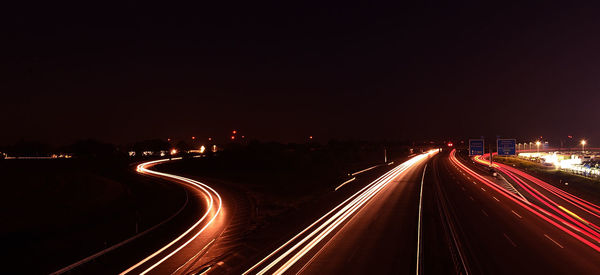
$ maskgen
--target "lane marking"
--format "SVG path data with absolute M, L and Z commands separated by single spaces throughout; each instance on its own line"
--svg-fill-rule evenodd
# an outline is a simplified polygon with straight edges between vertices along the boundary
M 473 197 L 471 195 L 470 198 L 472 201 L 475 201 Z
M 517 247 L 517 246 L 510 238 L 506 233 L 503 233 L 504 236 L 509 242 L 513 247 Z
M 562 245 L 550 237 L 546 234 L 543 235 L 550 240 L 562 249 L 563 248 L 564 248 Z
M 500 202 L 500 200 L 494 196 L 493 197 L 496 201 Z
M 513 210 L 510 211 L 518 217 L 522 219 L 522 216 L 518 214 L 518 213 Z
M 486 192 L 486 188 L 485 190 L 482 186 L 481 189 L 482 190 L 485 192 Z
M 417 242 L 417 253 L 416 270 L 416 274 L 419 275 L 420 273 L 420 268 L 419 270 L 420 264 L 420 251 L 421 233 L 421 229 L 422 209 L 422 203 L 423 191 L 424 179 L 427 166 L 427 163 L 426 163 L 423 171 L 420 190 L 420 194 L 418 218 L 418 222 L 417 237 L 418 237 Z
M 348 183 L 353 181 L 356 180 L 356 177 L 354 177 L 344 182 L 335 188 L 334 191 L 336 191 L 340 188 L 347 184 Z
M 485 215 L 489 217 L 489 216 L 482 208 L 481 210 L 483 213 Z

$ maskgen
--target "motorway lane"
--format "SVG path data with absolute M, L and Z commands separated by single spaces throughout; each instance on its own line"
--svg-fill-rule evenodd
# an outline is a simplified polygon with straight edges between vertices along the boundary
M 517 169 L 500 163 L 495 163 L 494 167 L 516 186 L 519 190 L 529 201 L 534 202 L 549 211 L 559 215 L 577 225 L 580 229 L 593 235 L 600 240 L 600 210 L 600 206 L 568 193 L 548 183 Z M 477 159 L 477 163 L 481 163 L 482 159 Z
M 456 213 L 460 213 L 461 240 L 466 248 L 466 256 L 470 264 L 469 268 L 473 273 L 500 274 L 530 273 L 571 274 L 600 274 L 600 253 L 591 248 L 528 210 L 459 169 L 446 158 L 442 160 L 434 160 L 433 168 L 440 171 L 438 181 L 451 201 L 449 205 Z
M 384 188 L 345 224 L 342 229 L 338 232 L 319 249 L 315 249 L 315 253 L 305 258 L 312 260 L 302 262 L 297 265 L 298 269 L 290 270 L 293 274 L 296 270 L 308 274 L 363 274 L 370 272 L 377 274 L 401 274 L 414 273 L 416 268 L 417 226 L 420 185 L 424 163 L 415 166 L 401 175 Z M 302 269 L 303 264 L 307 265 Z
M 248 270 L 245 274 L 313 273 L 365 273 L 376 269 L 379 273 L 394 272 L 406 273 L 416 269 L 418 198 L 423 167 L 430 157 L 435 154 L 436 150 L 424 154 L 418 155 L 397 166 L 366 186 L 310 225 Z M 330 257 L 330 252 L 336 256 Z M 388 236 L 383 234 L 393 234 Z
M 181 209 L 171 217 L 118 246 L 109 248 L 106 253 L 91 260 L 77 265 L 69 269 L 64 269 L 54 273 L 59 274 L 66 272 L 80 274 L 113 274 L 124 273 L 141 274 L 146 272 L 163 274 L 171 273 L 184 264 L 212 239 L 223 230 L 223 223 L 227 218 L 225 210 L 217 214 L 216 206 L 209 209 L 210 196 L 214 197 L 213 202 L 215 206 L 220 203 L 220 198 L 206 187 L 202 190 L 197 186 L 199 183 L 189 179 L 167 174 L 162 175 L 156 174 L 149 175 L 151 170 L 145 171 L 137 171 L 155 178 L 159 184 L 166 182 L 180 185 L 185 192 L 186 196 Z M 193 237 L 212 220 L 211 225 L 206 228 L 201 236 Z M 144 168 L 149 168 L 159 163 L 149 162 Z M 198 223 L 198 219 L 206 214 L 204 221 Z M 151 258 L 147 257 L 156 251 L 161 251 Z M 158 205 L 164 201 L 156 201 Z M 211 220 L 215 214 L 216 218 Z M 173 241 L 181 236 L 179 240 Z M 146 257 L 147 261 L 142 262 Z
M 222 199 L 219 193 L 209 186 L 197 181 L 184 177 L 166 173 L 160 172 L 150 169 L 154 166 L 171 160 L 169 158 L 164 160 L 154 161 L 140 164 L 136 170 L 140 173 L 167 180 L 180 184 L 188 188 L 192 200 L 197 201 L 204 202 L 202 209 L 197 208 L 198 214 L 192 224 L 187 224 L 184 232 L 172 232 L 172 240 L 156 251 L 150 251 L 149 255 L 143 258 L 138 262 L 120 273 L 121 274 L 167 274 L 182 272 L 191 269 L 195 259 L 203 255 L 226 228 L 227 218 Z

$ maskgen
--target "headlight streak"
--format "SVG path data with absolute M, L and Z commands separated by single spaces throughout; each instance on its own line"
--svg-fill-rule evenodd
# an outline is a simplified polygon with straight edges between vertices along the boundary
M 147 168 L 157 164 L 171 160 L 179 160 L 180 158 L 164 159 L 143 163 L 137 166 L 136 170 L 140 173 L 164 177 L 174 179 L 185 182 L 203 191 L 208 197 L 208 207 L 202 217 L 183 233 L 166 245 L 126 270 L 120 273 L 121 275 L 129 273 L 158 255 L 182 239 L 203 222 L 212 211 L 216 211 L 210 219 L 194 236 L 190 237 L 187 241 L 167 255 L 156 262 L 151 266 L 138 274 L 146 274 L 178 252 L 199 236 L 216 218 L 220 213 L 222 206 L 222 200 L 219 194 L 212 188 L 200 182 L 187 178 L 171 174 L 154 171 Z M 214 209 L 214 204 L 213 193 L 216 198 L 217 203 L 216 210 Z
M 249 269 L 243 274 L 248 274 L 267 262 L 271 257 L 287 248 L 287 246 L 298 239 L 322 221 L 325 220 L 322 224 L 312 231 L 290 248 L 259 271 L 257 274 L 264 274 L 288 258 L 273 274 L 281 274 L 290 268 L 313 248 L 348 219 L 382 189 L 386 186 L 402 173 L 429 156 L 438 152 L 436 149 L 432 151 L 416 156 L 394 168 L 357 192 L 295 236 Z M 289 257 L 294 252 L 296 253 Z
M 455 150 L 453 150 L 450 155 L 450 160 L 459 168 L 504 196 L 522 207 L 526 210 L 549 223 L 598 252 L 600 252 L 600 248 L 597 244 L 599 240 L 586 232 L 578 232 L 586 237 L 583 237 L 563 226 L 559 222 L 576 231 L 575 226 L 555 215 L 534 204 L 524 201 L 512 193 L 497 185 L 493 182 L 471 170 L 459 161 L 458 160 L 455 155 Z M 593 240 L 596 243 L 592 243 L 588 238 Z

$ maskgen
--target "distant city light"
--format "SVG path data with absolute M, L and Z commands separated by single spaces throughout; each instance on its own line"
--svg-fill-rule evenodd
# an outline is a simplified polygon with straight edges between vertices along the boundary
M 238 131 L 234 130 L 232 132 L 234 135 L 238 133 L 236 132 Z
M 194 136 L 192 136 L 192 139 L 195 140 L 197 138 Z
M 170 153 L 172 154 L 170 155 L 174 155 L 177 154 L 178 151 L 176 149 L 172 149 Z
M 446 145 L 449 147 L 452 147 L 453 145 L 454 144 L 450 142 Z
M 234 140 L 235 138 L 235 136 L 231 136 L 231 140 Z
M 586 141 L 585 140 L 581 140 L 581 145 L 586 145 Z
M 204 153 L 206 149 L 204 145 L 203 144 L 200 148 L 200 153 Z
M 210 137 L 209 136 L 208 141 L 212 141 L 212 138 Z

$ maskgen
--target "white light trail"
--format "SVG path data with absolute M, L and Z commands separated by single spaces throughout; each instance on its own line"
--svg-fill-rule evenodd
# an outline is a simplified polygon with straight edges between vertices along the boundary
M 222 205 L 222 200 L 219 194 L 212 188 L 200 182 L 187 178 L 171 174 L 154 171 L 146 168 L 153 165 L 171 160 L 177 160 L 182 158 L 173 158 L 171 159 L 164 159 L 143 163 L 137 166 L 137 171 L 141 173 L 164 177 L 185 182 L 197 188 L 207 195 L 209 199 L 207 209 L 200 219 L 197 221 L 183 233 L 168 244 L 163 247 L 128 269 L 120 273 L 121 275 L 126 274 L 134 270 L 143 264 L 151 260 L 182 239 L 192 231 L 201 225 L 201 224 L 214 209 L 215 207 L 216 211 L 210 219 L 199 231 L 180 246 L 175 249 L 170 253 L 157 261 L 151 266 L 138 274 L 145 274 L 153 269 L 168 259 L 186 246 L 202 233 L 214 221 L 221 211 Z M 217 203 L 216 207 L 214 205 L 213 193 L 216 198 Z
M 248 270 L 243 274 L 248 274 L 267 262 L 272 257 L 278 253 L 284 252 L 260 270 L 257 274 L 263 274 L 267 273 L 277 265 L 281 264 L 274 274 L 281 274 L 290 268 L 326 237 L 335 230 L 357 211 L 362 207 L 381 190 L 389 184 L 394 179 L 417 163 L 419 163 L 429 156 L 439 151 L 435 150 L 414 157 L 394 168 L 365 187 L 337 206 L 332 210 L 320 218 L 273 252 L 264 258 Z M 286 247 L 308 232 L 310 233 L 286 250 Z M 319 223 L 321 223 L 318 227 L 311 231 L 310 230 Z

